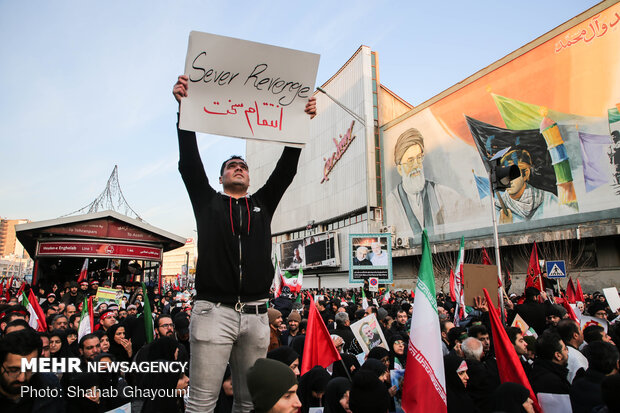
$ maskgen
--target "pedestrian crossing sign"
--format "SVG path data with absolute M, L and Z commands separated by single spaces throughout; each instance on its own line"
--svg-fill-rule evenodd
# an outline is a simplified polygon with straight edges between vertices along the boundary
M 551 279 L 566 278 L 565 261 L 546 261 L 546 265 L 547 277 Z

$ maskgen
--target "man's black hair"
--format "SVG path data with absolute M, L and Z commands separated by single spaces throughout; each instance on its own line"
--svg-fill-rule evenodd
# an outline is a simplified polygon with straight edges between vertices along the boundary
M 455 345 L 457 340 L 461 342 L 465 340 L 467 337 L 467 332 L 466 328 L 462 327 L 454 327 L 448 332 L 447 337 L 449 344 L 448 346 L 451 350 Z
M 173 320 L 173 319 L 171 315 L 165 314 L 163 314 L 159 316 L 155 319 L 155 328 L 159 328 L 160 326 L 160 320 L 163 318 L 167 318 L 171 319 L 172 322 Z
M 584 336 L 584 340 L 589 344 L 596 341 L 602 341 L 604 334 L 604 328 L 598 325 L 591 325 L 586 327 L 583 332 Z
M 561 338 L 567 346 L 573 336 L 575 334 L 579 335 L 579 327 L 576 322 L 570 319 L 563 319 L 558 322 L 556 329 Z
M 32 329 L 32 328 L 24 319 L 18 318 L 9 322 L 5 327 L 5 332 L 7 328 L 14 326 L 21 326 L 26 328 L 27 329 Z
M 81 337 L 81 338 L 79 341 L 79 348 L 83 350 L 84 344 L 85 341 L 91 339 L 96 338 L 100 338 L 98 334 L 93 333 L 89 333 Z
M 242 161 L 247 164 L 247 163 L 244 158 L 238 155 L 232 155 L 232 156 L 225 160 L 222 164 L 220 170 L 220 176 L 222 176 L 226 165 L 228 162 L 234 159 L 238 159 Z
M 479 324 L 481 325 L 475 325 L 469 328 L 469 336 L 471 337 L 478 338 L 479 335 L 485 335 L 489 334 L 487 329 L 485 325 Z
M 516 341 L 518 335 L 521 334 L 522 336 L 522 331 L 520 328 L 516 327 L 509 327 L 507 330 L 507 334 L 509 338 L 511 343 L 514 345 Z
M 544 360 L 552 361 L 556 352 L 562 352 L 562 345 L 560 336 L 556 333 L 546 331 L 538 338 L 536 347 L 537 351 L 536 356 Z
M 37 351 L 37 356 L 40 354 L 42 346 L 42 341 L 35 331 L 26 329 L 24 330 L 16 331 L 0 337 L 0 364 L 3 364 L 6 360 L 8 354 L 16 354 L 22 356 L 28 355 L 34 351 Z
M 533 287 L 528 287 L 525 291 L 525 297 L 527 301 L 531 301 L 535 299 L 536 297 L 540 295 L 540 291 L 537 288 Z
M 619 358 L 618 349 L 613 344 L 602 341 L 596 341 L 587 345 L 583 350 L 583 355 L 588 359 L 589 368 L 604 374 L 606 375 L 612 372 L 617 366 Z

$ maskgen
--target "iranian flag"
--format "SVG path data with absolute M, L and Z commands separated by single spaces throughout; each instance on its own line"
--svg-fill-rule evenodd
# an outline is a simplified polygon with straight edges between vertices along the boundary
M 362 307 L 365 311 L 367 309 L 369 305 L 364 290 L 363 286 L 362 289 Z
M 389 288 L 389 285 L 386 285 L 386 290 L 382 299 L 382 304 L 386 304 L 389 303 L 389 302 L 391 295 Z
M 29 313 L 29 325 L 37 331 L 41 332 L 45 332 L 47 329 L 44 313 L 38 302 L 38 301 L 31 288 L 27 297 L 25 293 L 26 292 L 22 292 L 22 300 L 21 304 L 26 307 Z
M 442 413 L 447 412 L 447 404 L 444 368 L 439 320 L 437 310 L 435 283 L 432 265 L 432 259 L 426 229 L 422 235 L 422 255 L 415 296 L 416 296 L 412 317 L 410 338 L 407 355 L 407 362 L 403 381 L 402 402 L 402 408 L 406 413 L 421 412 L 431 412 Z
M 85 335 L 92 333 L 94 330 L 94 318 L 92 300 L 92 295 L 88 298 L 84 298 L 80 320 L 78 328 L 78 341 Z
M 459 252 L 457 260 L 456 265 L 454 280 L 454 288 L 456 300 L 455 316 L 454 321 L 455 326 L 459 326 L 461 320 L 462 320 L 467 316 L 464 295 L 464 291 L 463 284 L 464 286 L 463 275 L 463 266 L 465 253 L 464 246 L 464 236 L 462 236 L 460 244 Z
M 83 281 L 86 281 L 87 279 L 88 268 L 89 260 L 87 257 L 84 261 L 80 274 L 77 281 L 79 283 Z

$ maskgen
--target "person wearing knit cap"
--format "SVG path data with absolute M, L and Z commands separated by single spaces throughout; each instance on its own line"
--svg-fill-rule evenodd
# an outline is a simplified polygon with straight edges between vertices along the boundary
M 299 366 L 299 356 L 297 352 L 288 346 L 281 346 L 267 353 L 267 358 L 279 361 L 289 366 L 298 377 L 300 375 Z
M 352 413 L 383 413 L 388 411 L 390 403 L 390 397 L 388 391 L 383 383 L 377 378 L 376 374 L 371 371 L 365 371 L 360 369 L 353 378 L 349 399 L 349 408 Z
M 296 311 L 291 311 L 287 318 L 288 329 L 286 331 L 282 332 L 280 338 L 282 345 L 290 346 L 293 339 L 295 337 L 299 334 L 299 327 L 301 320 L 301 315 Z
M 289 367 L 280 361 L 262 358 L 258 358 L 252 367 L 248 370 L 247 377 L 247 384 L 254 408 L 254 413 L 296 413 L 302 405 L 296 393 L 297 389 L 297 379 L 295 375 Z
M 280 311 L 273 308 L 268 308 L 268 315 L 270 331 L 270 338 L 268 350 L 269 351 L 273 350 L 281 346 L 280 335 L 279 327 L 282 322 L 282 315 Z

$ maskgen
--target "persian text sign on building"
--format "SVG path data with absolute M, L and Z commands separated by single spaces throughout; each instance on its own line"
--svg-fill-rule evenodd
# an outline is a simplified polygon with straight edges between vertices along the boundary
M 188 88 L 188 97 L 182 100 L 180 115 L 180 129 L 244 138 L 274 141 L 291 144 L 303 145 L 309 136 L 309 117 L 303 112 L 308 99 L 312 96 L 318 67 L 319 55 L 310 53 L 205 33 L 191 31 L 184 73 L 189 77 Z
M 89 242 L 57 241 L 45 241 L 39 243 L 37 249 L 36 253 L 38 257 L 48 256 L 94 257 L 119 258 L 142 259 L 160 261 L 162 256 L 161 248 L 129 244 L 109 243 Z

